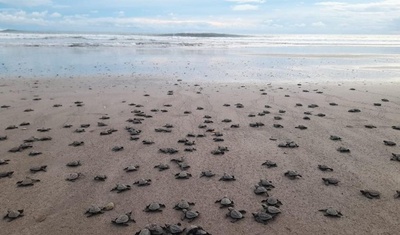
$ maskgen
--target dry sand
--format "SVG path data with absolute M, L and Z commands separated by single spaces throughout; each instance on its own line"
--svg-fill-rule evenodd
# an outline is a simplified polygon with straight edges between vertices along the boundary
M 400 131 L 392 129 L 392 125 L 400 125 L 400 83 L 345 82 L 303 83 L 300 87 L 296 83 L 250 84 L 191 83 L 150 79 L 118 79 L 84 78 L 76 79 L 38 80 L 20 79 L 0 80 L 0 105 L 11 105 L 0 109 L 0 135 L 7 135 L 8 139 L 0 142 L 0 159 L 10 159 L 9 165 L 0 165 L 0 172 L 14 171 L 13 177 L 0 179 L 0 212 L 5 215 L 8 209 L 25 209 L 25 216 L 11 222 L 0 221 L 1 234 L 133 234 L 149 223 L 180 223 L 181 212 L 171 208 L 181 199 L 195 202 L 193 209 L 200 212 L 200 217 L 192 222 L 215 234 L 398 234 L 400 199 L 394 199 L 395 190 L 400 190 L 400 162 L 390 161 L 391 153 L 400 153 Z M 253 194 L 254 185 L 262 178 L 270 179 L 276 187 L 268 193 L 282 201 L 282 213 L 266 225 L 255 222 L 250 213 L 261 210 L 261 201 L 267 197 Z M 195 140 L 197 152 L 187 153 L 177 141 L 189 133 L 202 134 L 206 131 L 197 127 L 204 122 L 203 115 L 210 115 L 213 122 L 207 126 L 223 133 L 224 142 L 213 143 L 211 132 L 204 138 L 187 138 Z M 225 216 L 227 209 L 221 209 L 214 202 L 225 195 L 233 198 L 236 208 L 246 210 L 246 218 L 232 224 Z M 184 156 L 191 167 L 188 171 L 194 176 L 187 180 L 176 180 L 173 175 L 181 171 L 170 159 Z M 52 136 L 51 141 L 33 143 L 34 148 L 17 153 L 8 153 L 9 149 L 19 145 L 32 136 Z M 132 186 L 132 190 L 118 194 L 110 191 L 117 183 L 131 184 L 141 178 L 152 178 L 152 185 L 145 187 Z M 103 205 L 114 201 L 115 210 L 87 219 L 84 213 L 91 204 Z M 114 226 L 110 221 L 119 215 L 130 211 L 137 223 L 126 227 Z M 126 122 L 127 118 L 134 118 L 133 109 L 138 109 L 153 116 L 136 125 Z M 143 213 L 145 206 L 154 201 L 167 205 L 162 213 Z M 318 210 L 330 206 L 339 209 L 343 214 L 342 218 L 327 218 Z M 32 187 L 18 188 L 15 183 L 27 176 L 42 180 Z M 381 192 L 381 198 L 371 200 L 361 195 L 361 189 L 374 189 Z M 137 141 L 131 141 L 124 126 L 131 126 L 142 131 Z M 279 148 L 278 143 L 286 140 L 295 141 L 300 147 L 292 149 Z M 339 186 L 325 186 L 321 177 L 334 177 L 340 180 Z M 304 177 L 291 181 L 283 173 L 289 170 L 297 170 Z M 210 153 L 220 145 L 228 147 L 230 152 L 216 157 Z M 72 172 L 81 172 L 85 176 L 73 183 L 64 179 Z M 224 172 L 234 174 L 238 180 L 232 182 L 217 181 Z M 47 164 L 49 171 L 31 174 L 29 167 Z M 153 130 L 168 123 L 174 126 L 171 133 L 158 133 Z M 174 147 L 180 151 L 174 155 L 161 154 L 158 148 Z M 136 163 L 141 166 L 137 172 L 125 173 L 123 167 Z M 201 171 L 209 169 L 218 174 L 212 178 L 199 178 Z M 102 115 L 109 115 L 108 127 L 98 127 L 97 123 Z M 169 163 L 171 169 L 160 172 L 152 167 L 160 163 Z M 17 125 L 29 121 L 31 125 L 13 130 L 4 130 L 8 125 Z M 76 128 L 85 123 L 92 124 L 84 133 L 72 133 Z M 278 168 L 268 168 L 260 165 L 266 160 L 276 161 Z M 112 127 L 119 130 L 108 136 L 100 136 L 99 132 Z M 333 168 L 334 172 L 322 172 L 317 168 L 318 164 L 325 164 Z M 92 180 L 96 174 L 105 174 L 109 177 L 104 183 Z M 70 169 L 65 163 L 80 159 L 82 166 Z M 349 148 L 352 153 L 340 153 L 335 149 L 341 146 Z M 385 146 L 382 140 L 391 140 L 399 144 L 393 147 Z M 84 141 L 84 146 L 76 147 L 67 146 L 74 141 Z M 251 122 L 263 122 L 265 126 L 257 128 L 249 127 Z M 42 151 L 42 155 L 32 157 L 27 155 L 31 150 Z M 111 148 L 117 145 L 124 146 L 124 151 L 112 152 Z M 342 141 L 331 141 L 329 135 L 342 136 Z M 48 133 L 39 133 L 37 128 L 52 128 Z M 141 140 L 154 140 L 154 145 L 143 145 Z M 302 120 L 306 111 L 311 111 L 310 120 Z M 361 113 L 348 113 L 351 108 L 359 108 Z M 150 109 L 167 109 L 169 112 L 151 112 Z M 76 108 L 75 101 L 84 101 L 84 106 Z M 257 116 L 263 109 L 271 112 L 263 116 Z M 141 108 L 131 107 L 129 103 L 142 104 Z M 285 128 L 273 128 L 274 123 L 280 123 Z M 300 124 L 307 126 L 306 130 L 295 129 Z M 376 125 L 375 129 L 364 128 L 366 124 Z M 235 108 L 235 103 L 242 103 L 245 108 Z M 73 124 L 71 129 L 61 128 L 65 124 Z M 232 119 L 232 123 L 220 122 L 226 118 Z M 230 128 L 230 124 L 239 124 L 240 128 Z M 318 108 L 307 108 L 311 104 L 318 104 Z M 336 102 L 339 106 L 330 106 L 329 102 Z M 324 113 L 326 117 L 317 117 L 317 113 Z M 274 116 L 281 116 L 283 120 L 274 120 Z M 390 102 L 382 102 L 381 98 L 387 98 Z M 260 89 L 265 89 L 266 95 L 262 95 Z M 23 111 L 32 107 L 32 113 Z M 296 107 L 295 103 L 301 103 L 303 107 Z M 166 95 L 170 89 L 174 95 Z M 380 108 L 372 103 L 381 103 Z M 61 103 L 61 108 L 52 106 Z M 169 103 L 173 107 L 162 107 Z M 226 102 L 231 107 L 223 107 Z M 247 117 L 254 113 L 257 117 Z M 185 228 L 190 224 L 183 222 Z M 34 101 L 38 96 L 42 100 Z

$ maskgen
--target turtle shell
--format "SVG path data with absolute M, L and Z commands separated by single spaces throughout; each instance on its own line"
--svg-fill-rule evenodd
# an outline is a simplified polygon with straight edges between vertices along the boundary
M 115 220 L 114 219 L 115 223 L 119 224 L 123 224 L 129 222 L 130 219 L 128 215 L 126 214 L 125 214 L 118 216 Z
M 9 210 L 6 216 L 9 218 L 13 218 L 11 219 L 17 218 L 22 215 L 23 211 L 24 210 Z
M 243 218 L 243 214 L 239 211 L 235 209 L 231 208 L 233 209 L 230 209 L 229 214 L 229 216 L 233 218 L 234 219 L 239 219 Z

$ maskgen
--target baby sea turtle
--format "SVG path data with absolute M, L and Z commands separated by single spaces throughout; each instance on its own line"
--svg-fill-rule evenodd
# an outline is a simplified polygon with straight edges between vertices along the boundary
M 40 128 L 36 130 L 39 132 L 47 132 L 51 130 L 51 128 Z
M 81 128 L 79 128 L 75 130 L 74 133 L 81 133 L 85 132 L 85 129 Z
M 5 130 L 11 130 L 19 128 L 15 125 L 9 125 L 11 126 L 7 126 Z
M 212 235 L 206 231 L 200 226 L 190 226 L 187 230 L 186 235 Z
M 192 175 L 186 171 L 182 171 L 179 173 L 175 174 L 175 178 L 178 179 L 190 179 L 188 178 L 192 177 Z
M 80 178 L 82 175 L 82 173 L 70 173 L 66 178 L 67 181 L 69 181 L 73 182 Z
M 123 146 L 114 146 L 111 150 L 114 152 L 122 151 L 124 148 Z
M 392 126 L 392 129 L 399 130 L 400 130 L 400 125 L 396 126 Z M 1 141 L 1 137 L 0 139 Z
M 183 209 L 182 212 L 183 214 L 181 218 L 182 221 L 186 219 L 187 219 L 189 223 L 196 219 L 200 214 L 198 211 L 194 211 L 186 209 Z
M 174 154 L 178 152 L 179 151 L 173 148 L 161 148 L 158 150 L 162 153 L 167 154 Z
M 0 159 L 0 165 L 4 165 L 9 164 L 7 163 L 11 160 L 7 159 Z
M 70 124 L 65 124 L 64 123 L 63 128 L 71 128 L 73 126 Z
M 24 215 L 24 210 L 8 210 L 7 214 L 3 217 L 3 219 L 7 219 L 9 222 L 20 217 L 23 217 Z
M 267 206 L 271 206 L 280 207 L 282 204 L 280 200 L 276 198 L 272 197 L 268 197 L 267 199 L 261 201 L 261 202 L 266 204 Z
M 385 98 L 384 98 L 380 100 L 384 102 L 389 102 L 389 100 Z
M 138 165 L 131 165 L 129 166 L 124 168 L 123 170 L 127 172 L 137 171 L 138 170 L 140 166 Z
M 344 147 L 341 147 L 337 148 L 337 151 L 343 153 L 349 153 L 350 151 L 350 149 Z
M 87 214 L 87 217 L 92 217 L 92 216 L 104 213 L 103 208 L 100 207 L 95 205 L 91 205 L 84 214 Z
M 318 165 L 318 169 L 320 169 L 322 171 L 333 171 L 333 169 L 325 165 Z
M 159 163 L 161 164 L 154 166 L 154 168 L 158 168 L 160 172 L 161 171 L 166 170 L 170 168 L 168 164 Z
M 296 172 L 298 171 L 294 171 L 290 170 L 286 172 L 285 171 L 284 175 L 293 180 L 293 179 L 297 179 L 299 177 L 303 177 L 298 173 Z
M 377 128 L 377 127 L 371 124 L 368 124 L 363 126 L 367 127 L 365 128 L 372 129 Z
M 5 136 L 0 136 L 0 141 L 8 140 L 6 139 L 9 137 Z
M 211 177 L 215 176 L 215 172 L 214 174 L 211 170 L 205 170 L 207 171 L 202 171 L 200 177 L 200 178 L 203 177 Z
M 400 154 L 398 154 L 392 153 L 392 156 L 390 160 L 395 161 L 400 161 Z
M 396 190 L 396 195 L 395 193 L 394 198 L 400 198 L 400 190 Z
M 47 165 L 41 165 L 43 166 L 38 166 L 32 167 L 30 168 L 30 172 L 35 173 L 41 171 L 46 172 L 47 169 Z
M 149 140 L 144 140 L 141 142 L 145 145 L 149 145 L 154 144 L 154 142 Z
M 39 179 L 33 179 L 29 177 L 26 177 L 24 180 L 20 181 L 17 182 L 17 186 L 19 187 L 23 187 L 32 186 L 37 182 L 41 182 L 40 181 Z
M 266 179 L 260 179 L 260 182 L 259 180 L 258 185 L 265 187 L 267 190 L 271 190 L 272 189 L 276 187 L 271 183 L 273 182 Z
M 70 146 L 74 146 L 75 147 L 84 145 L 84 142 L 82 141 L 75 141 L 70 144 L 68 145 Z
M 113 191 L 117 191 L 117 193 L 120 193 L 131 189 L 131 186 L 130 185 L 122 184 L 116 184 L 116 186 L 110 190 Z
M 143 210 L 146 212 L 162 212 L 163 208 L 165 208 L 165 205 L 157 202 L 153 202 L 146 206 L 147 207 Z
M 362 194 L 363 195 L 368 198 L 371 199 L 375 199 L 373 198 L 379 199 L 380 197 L 380 192 L 376 190 L 360 190 L 360 191 Z
M 307 128 L 307 127 L 303 125 L 299 125 L 294 128 L 296 128 L 302 130 L 308 129 Z
M 341 212 L 331 207 L 330 207 L 326 209 L 320 209 L 319 211 L 323 212 L 325 216 L 334 217 L 341 217 L 343 216 Z
M 234 207 L 229 207 L 228 210 L 229 210 L 227 214 L 226 213 L 226 217 L 230 217 L 231 218 L 231 222 L 234 223 L 244 218 L 244 214 L 247 212 L 244 210 L 239 210 L 232 208 Z
M 357 113 L 361 112 L 361 110 L 356 108 L 348 110 L 348 112 L 353 113 Z
M 31 151 L 31 153 L 30 151 L 28 155 L 31 156 L 35 156 L 40 155 L 43 153 L 39 151 Z
M 164 235 L 165 233 L 164 229 L 159 225 L 154 223 L 150 224 L 149 224 L 145 226 L 145 229 L 148 229 L 151 233 L 151 235 Z M 141 234 L 139 235 L 143 235 L 145 234 Z
M 261 164 L 264 165 L 268 167 L 268 168 L 277 167 L 277 163 L 269 160 L 267 160 L 263 163 Z
M 4 178 L 7 177 L 11 178 L 11 177 L 14 172 L 15 171 L 9 171 L 7 172 L 0 172 L 0 178 Z
M 284 126 L 280 124 L 273 124 L 273 127 L 276 128 L 284 128 Z
M 23 122 L 19 124 L 21 125 L 19 126 L 27 126 L 31 124 L 28 122 Z
M 254 123 L 250 123 L 249 126 L 251 127 L 255 127 L 255 128 L 259 127 L 264 126 L 264 124 L 260 122 L 256 122 Z
M 239 128 L 241 126 L 238 124 L 233 124 L 229 127 L 234 128 Z
M 279 142 L 278 147 L 285 148 L 295 148 L 300 147 L 293 141 L 285 141 L 287 142 L 280 143 Z
M 178 165 L 181 170 L 185 170 L 189 168 L 190 168 L 190 166 L 187 162 L 183 161 L 184 162 L 177 162 Z
M 281 213 L 281 211 L 278 207 L 272 206 L 270 206 L 266 204 L 262 204 L 263 208 L 265 211 L 267 213 L 272 214 L 270 215 L 275 216 Z
M 68 162 L 66 165 L 66 166 L 71 167 L 76 167 L 81 166 L 81 162 L 79 161 L 70 161 L 72 162 Z
M 82 128 L 86 128 L 90 127 L 90 124 L 81 124 L 80 127 Z
M 255 185 L 254 193 L 257 195 L 266 195 L 267 197 L 269 196 L 268 193 L 267 187 L 266 189 L 264 186 L 259 185 Z
M 143 178 L 139 179 L 140 180 L 134 182 L 133 184 L 139 186 L 147 186 L 151 184 L 151 179 L 146 179 Z
M 396 146 L 396 143 L 392 141 L 385 140 L 383 141 L 385 145 L 390 146 Z
M 341 180 L 339 180 L 335 178 L 322 178 L 322 181 L 323 179 L 325 185 L 333 185 L 337 186 L 340 181 Z
M 229 175 L 231 174 L 224 173 L 223 176 L 218 180 L 223 181 L 235 181 L 236 179 L 234 175 Z
M 174 209 L 178 210 L 189 209 L 191 205 L 192 206 L 196 204 L 193 202 L 189 202 L 183 199 L 181 199 L 174 207 Z
M 175 224 L 165 224 L 165 227 L 164 228 L 167 233 L 167 234 L 178 235 L 182 234 L 186 229 L 181 227 L 181 224 L 179 223 Z
M 220 199 L 215 201 L 215 203 L 219 203 L 220 204 L 220 208 L 229 207 L 233 207 L 234 205 L 234 201 L 233 201 L 229 198 L 226 196 L 224 196 L 224 197 Z
M 110 202 L 106 204 L 103 208 L 103 210 L 108 211 L 113 210 L 115 206 L 116 205 L 112 202 Z
M 252 213 L 253 216 L 256 222 L 260 223 L 267 224 L 268 221 L 273 219 L 273 216 L 272 215 L 265 212 L 255 212 L 257 213 Z
M 108 178 L 107 177 L 106 175 L 96 175 L 94 178 L 94 180 L 99 181 L 104 181 Z
M 130 225 L 127 223 L 131 222 L 136 223 L 136 221 L 131 217 L 132 213 L 133 212 L 131 212 L 124 214 L 120 215 L 116 218 L 113 220 L 112 221 L 113 224 L 126 226 Z

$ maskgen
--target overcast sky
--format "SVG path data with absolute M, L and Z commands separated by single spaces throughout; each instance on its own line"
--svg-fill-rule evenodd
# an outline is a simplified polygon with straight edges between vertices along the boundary
M 306 0 L 302 1 L 292 0 L 107 0 L 0 0 L 0 29 L 36 30 L 45 31 L 77 31 L 112 32 L 152 33 L 201 32 L 259 34 L 286 33 L 325 33 L 346 34 L 350 33 L 361 34 L 400 34 L 400 0 L 360 0 L 326 1 Z

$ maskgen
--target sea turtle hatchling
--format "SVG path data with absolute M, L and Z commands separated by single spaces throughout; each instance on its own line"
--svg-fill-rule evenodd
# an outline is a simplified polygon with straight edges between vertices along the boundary
M 129 166 L 124 168 L 123 170 L 126 172 L 130 172 L 137 171 L 138 170 L 140 166 L 138 165 L 131 165 Z
M 330 135 L 330 140 L 339 141 L 341 140 L 341 137 L 334 135 Z
M 7 126 L 5 130 L 11 130 L 19 128 L 15 125 L 9 125 L 11 126 Z
M 136 223 L 136 221 L 130 216 L 132 216 L 132 212 L 127 212 L 129 213 L 119 215 L 118 217 L 111 221 L 113 224 L 126 226 L 130 225 L 127 223 L 131 222 Z
M 84 145 L 84 142 L 82 141 L 75 141 L 70 144 L 68 145 L 71 146 L 76 147 Z
M 236 179 L 234 175 L 229 175 L 231 174 L 224 173 L 223 176 L 218 180 L 223 181 L 235 181 Z
M 139 179 L 140 180 L 134 182 L 133 184 L 139 186 L 147 186 L 151 184 L 151 179 L 146 179 L 143 178 Z
M 47 165 L 44 165 L 40 166 L 35 166 L 30 168 L 30 172 L 34 173 L 39 172 L 41 171 L 46 172 L 47 168 Z
M 324 184 L 328 186 L 329 185 L 333 185 L 337 186 L 340 181 L 341 180 L 339 180 L 335 178 L 322 178 L 322 179 L 324 183 Z
M 224 197 L 220 199 L 215 201 L 215 203 L 219 203 L 220 204 L 220 208 L 229 207 L 233 207 L 234 205 L 234 201 L 229 198 L 226 196 L 224 196 Z
M 281 211 L 278 207 L 272 206 L 270 206 L 266 204 L 262 204 L 262 206 L 266 213 L 268 213 L 272 215 L 273 217 L 281 213 Z
M 178 179 L 190 179 L 188 178 L 192 177 L 192 175 L 186 171 L 182 171 L 180 172 L 176 174 L 175 173 L 175 178 Z
M 111 150 L 114 152 L 122 151 L 124 148 L 123 146 L 114 146 Z
M 108 178 L 107 177 L 106 175 L 96 175 L 94 178 L 94 180 L 99 181 L 104 181 Z
M 363 195 L 368 198 L 371 199 L 379 199 L 380 197 L 380 192 L 376 190 L 360 190 L 360 191 L 362 194 Z
M 11 160 L 7 159 L 0 159 L 0 165 L 4 165 L 9 164 L 7 163 Z
M 0 141 L 8 140 L 6 139 L 9 137 L 5 136 L 0 136 Z
M 159 171 L 163 171 L 168 169 L 171 167 L 167 164 L 159 163 L 161 164 L 159 164 L 155 166 L 154 167 L 154 168 L 158 168 Z
M 255 185 L 255 188 L 253 192 L 257 195 L 266 195 L 267 197 L 269 196 L 268 193 L 267 187 L 266 189 L 264 186 L 259 185 Z
M 350 149 L 344 147 L 340 147 L 336 149 L 338 152 L 343 153 L 349 153 L 350 151 Z
M 77 161 L 72 161 L 67 163 L 66 166 L 71 167 L 76 167 L 81 166 L 81 162 L 79 160 Z
M 396 130 L 400 130 L 400 125 L 396 125 L 398 126 L 392 126 L 392 129 Z M 0 139 L 1 141 L 1 137 Z
M 86 211 L 84 214 L 88 216 L 86 217 L 91 217 L 95 215 L 98 215 L 104 213 L 103 208 L 100 207 L 95 205 L 91 205 Z
M 277 167 L 277 163 L 269 160 L 267 160 L 263 163 L 261 164 L 264 165 L 268 167 L 268 168 Z
M 239 210 L 232 208 L 234 207 L 229 207 L 228 210 L 228 214 L 227 212 L 226 217 L 230 217 L 231 218 L 231 222 L 234 223 L 244 218 L 244 214 L 247 212 L 244 210 Z
M 306 130 L 307 128 L 307 127 L 303 125 L 299 125 L 294 128 L 296 128 L 302 130 Z
M 131 186 L 130 185 L 122 184 L 116 184 L 116 186 L 110 190 L 113 191 L 117 191 L 117 193 L 120 193 L 131 189 Z
M 11 177 L 14 172 L 15 171 L 9 171 L 7 172 L 0 172 L 0 178 L 4 178 L 7 177 L 11 178 Z
M 273 216 L 271 214 L 264 212 L 255 212 L 257 213 L 252 213 L 253 216 L 256 222 L 260 223 L 267 224 L 267 222 L 273 219 Z
M 400 198 L 400 190 L 396 190 L 396 195 L 395 193 L 394 198 Z
M 396 143 L 392 141 L 385 140 L 383 141 L 385 145 L 390 146 L 396 146 Z
M 186 209 L 183 209 L 182 212 L 183 214 L 181 218 L 182 221 L 186 219 L 187 219 L 189 223 L 196 219 L 200 214 L 198 211 L 194 211 Z
M 8 210 L 7 214 L 3 217 L 3 219 L 7 219 L 9 222 L 14 220 L 20 217 L 23 217 L 24 215 L 24 210 Z
M 165 224 L 164 230 L 168 233 L 166 234 L 178 235 L 182 234 L 186 229 L 187 228 L 182 228 L 180 223 L 176 223 L 178 224 Z
M 271 206 L 280 207 L 282 204 L 282 202 L 278 199 L 274 197 L 268 197 L 267 199 L 260 201 L 263 203 L 267 205 L 267 206 Z
M 173 207 L 176 211 L 177 210 L 189 209 L 191 207 L 189 206 L 193 206 L 196 204 L 193 202 L 189 202 L 183 199 L 182 199 Z
M 188 228 L 187 229 L 186 235 L 212 235 L 206 231 L 200 226 L 193 226 L 193 225 Z
M 153 202 L 149 204 L 148 204 L 144 210 L 146 212 L 162 212 L 163 208 L 165 208 L 165 205 L 157 202 Z
M 69 181 L 73 182 L 77 180 L 82 176 L 83 176 L 82 173 L 70 173 L 66 178 L 67 181 Z
M 325 165 L 318 165 L 318 169 L 320 169 L 322 171 L 333 171 L 333 169 Z
M 343 216 L 341 212 L 331 207 L 330 207 L 326 209 L 320 209 L 319 211 L 323 212 L 325 216 L 334 217 L 341 217 Z
M 260 179 L 260 182 L 259 180 L 258 185 L 265 187 L 267 190 L 271 190 L 271 189 L 275 188 L 275 187 L 272 182 L 273 181 L 270 181 L 266 179 Z
M 294 171 L 290 170 L 286 172 L 285 171 L 284 175 L 289 178 L 293 180 L 298 178 L 299 177 L 303 177 L 298 173 L 296 172 L 298 171 Z
M 202 171 L 200 177 L 200 178 L 203 177 L 209 177 L 207 178 L 215 176 L 215 172 L 214 174 L 211 170 L 204 170 L 206 171 Z
M 24 180 L 20 181 L 17 182 L 17 186 L 19 187 L 23 187 L 32 186 L 36 183 L 41 181 L 39 179 L 35 179 L 28 177 L 27 176 Z
M 392 156 L 390 160 L 395 161 L 399 161 L 400 163 L 400 154 L 398 154 L 392 153 Z

